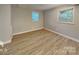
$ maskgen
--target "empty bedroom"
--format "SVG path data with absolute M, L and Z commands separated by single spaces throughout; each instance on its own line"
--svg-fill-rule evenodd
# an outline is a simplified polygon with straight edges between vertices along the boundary
M 78 55 L 79 53 L 79 5 L 77 4 L 0 4 L 0 55 Z

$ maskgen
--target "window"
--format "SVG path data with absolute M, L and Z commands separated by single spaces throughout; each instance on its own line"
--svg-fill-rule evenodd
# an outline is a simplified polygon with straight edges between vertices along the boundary
M 32 21 L 35 22 L 39 21 L 39 13 L 34 11 L 32 13 Z
M 74 24 L 74 7 L 69 7 L 71 8 L 66 8 L 59 11 L 59 21 L 62 23 L 67 23 Z

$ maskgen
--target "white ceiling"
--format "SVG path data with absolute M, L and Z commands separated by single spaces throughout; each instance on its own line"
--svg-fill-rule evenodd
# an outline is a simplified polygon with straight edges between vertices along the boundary
M 45 10 L 53 8 L 61 5 L 62 4 L 20 4 L 17 6 L 24 8 L 26 8 L 36 10 Z

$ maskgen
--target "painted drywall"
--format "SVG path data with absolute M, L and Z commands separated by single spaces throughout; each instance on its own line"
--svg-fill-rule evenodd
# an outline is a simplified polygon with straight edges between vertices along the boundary
M 65 8 L 72 7 L 72 5 L 62 5 L 64 6 L 59 6 L 59 7 L 48 10 L 47 9 L 44 13 L 45 17 L 44 15 L 45 19 L 45 23 L 44 21 L 45 25 L 43 25 L 47 28 L 53 30 L 51 31 L 56 31 L 57 32 L 68 36 L 73 37 L 77 39 L 79 39 L 79 6 L 77 5 L 73 6 L 75 7 L 74 10 L 75 8 L 74 17 L 74 24 L 67 24 L 61 23 L 59 22 L 57 16 L 58 18 L 58 11 L 61 9 Z
M 11 20 L 12 18 L 12 23 L 13 35 L 17 34 L 18 33 L 26 32 L 38 29 L 38 28 L 42 28 L 43 26 L 43 13 L 40 11 L 38 11 L 40 15 L 40 20 L 37 22 L 33 22 L 32 19 L 32 10 L 28 9 L 15 6 L 12 6 L 12 16 Z
M 6 5 L 2 4 L 1 6 L 0 4 L 0 44 L 1 42 L 4 43 L 2 42 L 7 42 L 11 40 L 12 34 L 11 36 L 12 32 L 11 21 L 11 6 L 10 5 Z

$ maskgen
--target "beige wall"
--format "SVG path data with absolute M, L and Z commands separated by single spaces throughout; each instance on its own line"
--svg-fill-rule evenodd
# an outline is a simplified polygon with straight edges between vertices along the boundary
M 10 34 L 12 34 L 11 21 L 11 6 L 9 5 L 0 5 L 0 44 L 2 40 L 2 42 L 6 42 L 10 40 L 12 35 Z
M 32 10 L 18 7 L 16 6 L 12 6 L 12 22 L 13 34 L 17 34 L 21 32 L 26 32 L 31 30 L 35 30 L 43 27 L 43 13 L 40 11 L 39 10 L 40 16 L 40 20 L 37 22 L 32 22 L 32 15 L 31 17 L 32 13 Z
M 74 18 L 75 16 L 74 23 L 75 24 L 64 24 L 57 21 L 58 19 L 57 20 L 58 13 L 57 12 L 61 9 L 72 6 L 70 5 L 66 5 L 62 6 L 52 9 L 45 11 L 44 13 L 45 17 L 44 15 L 45 19 L 45 26 L 44 24 L 45 27 L 57 32 L 62 33 L 60 34 L 64 34 L 68 36 L 73 37 L 77 39 L 79 39 L 79 6 L 75 6 L 75 11 L 74 16 L 75 14 Z

